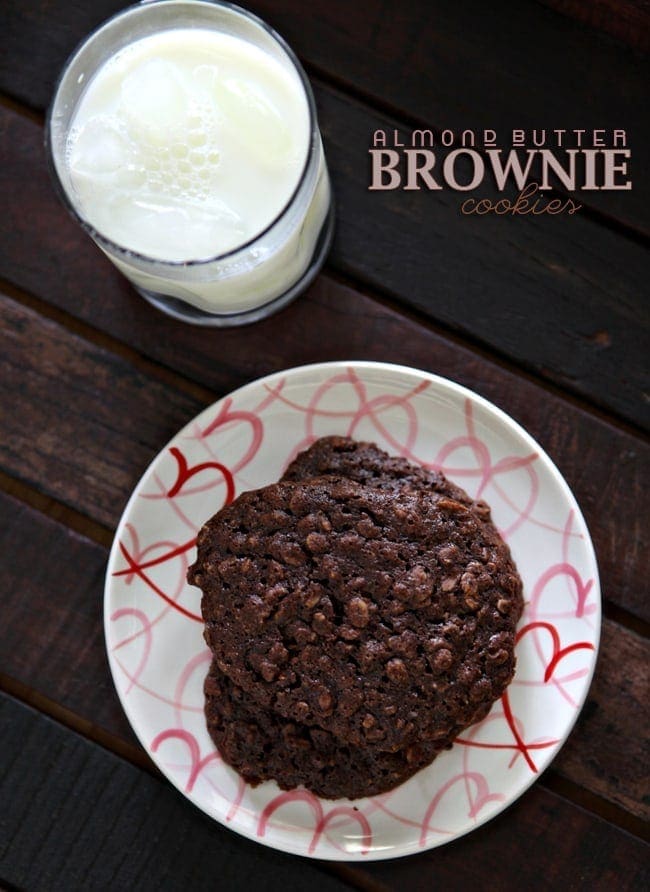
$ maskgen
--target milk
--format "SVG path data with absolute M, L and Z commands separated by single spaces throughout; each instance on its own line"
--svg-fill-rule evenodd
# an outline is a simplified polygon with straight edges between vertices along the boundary
M 209 313 L 233 313 L 259 306 L 286 292 L 303 274 L 313 258 L 314 246 L 329 210 L 330 192 L 318 131 L 314 130 L 304 86 L 293 64 L 238 36 L 211 28 L 178 26 L 150 34 L 119 49 L 92 74 L 72 114 L 64 152 L 71 199 L 79 215 L 90 226 L 100 246 L 135 284 L 147 292 L 178 297 Z

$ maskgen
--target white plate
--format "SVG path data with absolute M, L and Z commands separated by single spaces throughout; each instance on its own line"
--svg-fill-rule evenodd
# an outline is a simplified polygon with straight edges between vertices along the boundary
M 600 631 L 600 598 L 597 565 L 587 527 L 571 491 L 547 455 L 519 425 L 486 400 L 450 381 L 405 367 L 367 362 L 316 364 L 275 374 L 244 387 L 210 407 L 187 425 L 155 459 L 132 494 L 117 531 L 108 566 L 105 596 L 105 632 L 110 665 L 121 702 L 140 741 L 162 772 L 200 809 L 241 834 L 280 850 L 324 859 L 367 860 L 397 857 L 443 844 L 479 826 L 513 802 L 554 758 L 570 731 L 586 696 L 594 667 Z M 321 800 L 306 791 L 281 792 L 274 782 L 251 788 L 221 761 L 204 727 L 202 683 L 210 661 L 202 636 L 199 591 L 184 582 L 198 528 L 232 495 L 277 480 L 296 453 L 321 435 L 342 434 L 372 441 L 391 452 L 440 469 L 472 495 L 490 503 L 494 519 L 509 544 L 523 579 L 526 605 L 519 631 L 516 678 L 483 722 L 466 729 L 454 746 L 406 783 L 389 793 L 352 803 Z

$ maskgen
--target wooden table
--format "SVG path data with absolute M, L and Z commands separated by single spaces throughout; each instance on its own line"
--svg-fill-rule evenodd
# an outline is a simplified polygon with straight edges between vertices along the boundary
M 327 267 L 304 296 L 279 314 L 250 328 L 218 332 L 183 326 L 156 312 L 132 291 L 64 211 L 52 191 L 43 150 L 43 118 L 56 76 L 70 50 L 93 26 L 124 4 L 114 0 L 90 3 L 5 0 L 0 11 L 0 133 L 2 378 L 2 604 L 0 638 L 0 886 L 12 890 L 166 889 L 365 890 L 564 888 L 639 890 L 648 886 L 647 824 L 648 536 L 648 253 L 650 198 L 643 158 L 650 140 L 647 111 L 647 3 L 602 0 L 589 11 L 578 3 L 382 2 L 259 0 L 248 4 L 287 37 L 303 60 L 314 85 L 337 202 L 337 235 Z M 116 698 L 106 662 L 101 620 L 103 575 L 114 528 L 138 476 L 168 439 L 202 408 L 240 385 L 273 371 L 309 362 L 345 358 L 394 361 L 443 374 L 489 398 L 522 423 L 550 454 L 576 494 L 594 538 L 602 577 L 604 620 L 600 656 L 588 702 L 568 742 L 545 775 L 506 812 L 463 839 L 416 857 L 372 864 L 325 864 L 274 853 L 211 822 L 164 781 L 137 743 Z M 424 127 L 626 127 L 631 141 L 634 188 L 629 192 L 591 192 L 573 217 L 474 219 L 461 216 L 453 192 L 368 192 L 367 152 L 374 129 Z

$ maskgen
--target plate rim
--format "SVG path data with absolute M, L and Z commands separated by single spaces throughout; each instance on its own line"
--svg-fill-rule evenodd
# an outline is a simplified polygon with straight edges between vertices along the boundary
M 266 847 L 289 854 L 322 861 L 365 862 L 395 859 L 428 851 L 450 843 L 478 829 L 501 814 L 520 799 L 540 778 L 565 745 L 582 711 L 592 684 L 599 654 L 602 631 L 602 595 L 597 557 L 589 528 L 575 496 L 560 470 L 545 450 L 522 425 L 497 405 L 470 388 L 438 374 L 402 364 L 369 360 L 334 360 L 294 366 L 259 377 L 221 396 L 190 419 L 158 450 L 137 481 L 123 509 L 115 531 L 106 566 L 103 600 L 104 645 L 114 688 L 127 719 L 140 744 L 168 782 L 172 784 L 191 805 L 225 828 Z M 289 833 L 284 832 L 281 842 L 266 836 L 260 837 L 253 832 L 218 817 L 191 798 L 150 749 L 140 732 L 134 710 L 123 696 L 118 680 L 117 667 L 111 650 L 109 638 L 109 604 L 113 582 L 112 570 L 119 547 L 120 537 L 144 481 L 160 458 L 186 429 L 197 422 L 204 414 L 212 412 L 226 399 L 234 399 L 248 391 L 261 387 L 290 375 L 312 372 L 346 370 L 350 368 L 415 376 L 480 405 L 531 447 L 560 488 L 576 519 L 584 528 L 586 535 L 583 541 L 593 576 L 594 601 L 597 606 L 597 626 L 593 631 L 593 650 L 583 689 L 577 700 L 577 708 L 564 729 L 561 743 L 553 751 L 545 767 L 519 786 L 515 795 L 449 838 L 433 839 L 422 846 L 416 841 L 401 844 L 398 850 L 371 849 L 365 853 L 340 851 L 310 852 L 303 846 L 291 844 Z

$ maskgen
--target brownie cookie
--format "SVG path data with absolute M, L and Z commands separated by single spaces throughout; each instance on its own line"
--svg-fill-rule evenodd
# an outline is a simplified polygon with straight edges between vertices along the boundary
M 302 482 L 283 482 L 243 494 L 204 525 L 199 535 L 197 561 L 189 570 L 188 581 L 202 588 L 205 635 L 218 667 L 259 706 L 294 722 L 323 728 L 345 745 L 393 753 L 418 741 L 425 746 L 451 740 L 461 729 L 483 717 L 508 684 L 514 672 L 514 634 L 522 608 L 521 583 L 507 548 L 492 524 L 466 501 L 416 486 L 365 486 L 348 478 L 325 476 Z
M 293 722 L 260 707 L 241 689 L 219 670 L 214 661 L 204 684 L 206 701 L 205 710 L 208 730 L 224 761 L 237 770 L 247 782 L 254 786 L 265 780 L 274 779 L 282 789 L 290 790 L 303 785 L 316 794 L 328 799 L 348 798 L 353 799 L 382 793 L 404 782 L 433 759 L 446 744 L 440 741 L 423 745 L 417 743 L 398 752 L 370 752 L 366 749 L 343 744 L 329 732 L 321 728 Z
M 408 486 L 424 491 L 445 494 L 464 504 L 473 505 L 489 520 L 489 509 L 484 502 L 475 502 L 459 487 L 447 479 L 443 473 L 414 464 L 403 458 L 390 455 L 373 443 L 356 441 L 348 437 L 332 436 L 321 438 L 301 453 L 290 463 L 281 479 L 285 481 L 297 481 L 327 475 L 346 477 L 363 484 L 392 489 Z

